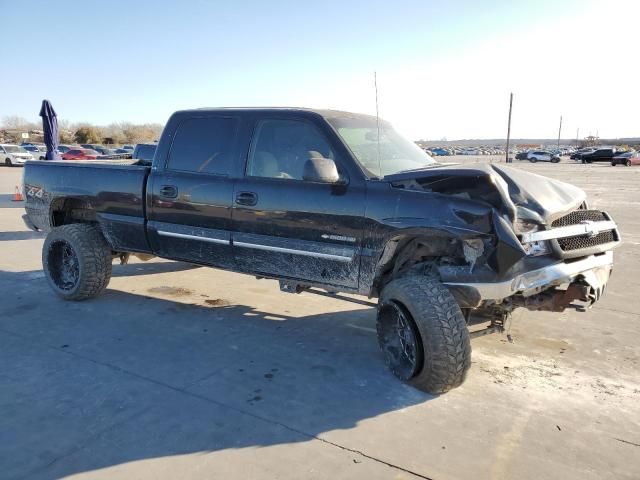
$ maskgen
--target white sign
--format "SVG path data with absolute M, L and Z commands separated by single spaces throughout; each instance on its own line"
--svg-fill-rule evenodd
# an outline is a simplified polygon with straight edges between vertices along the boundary
M 29 133 L 25 133 L 27 132 L 21 134 L 21 138 L 26 139 L 30 138 L 29 137 Z

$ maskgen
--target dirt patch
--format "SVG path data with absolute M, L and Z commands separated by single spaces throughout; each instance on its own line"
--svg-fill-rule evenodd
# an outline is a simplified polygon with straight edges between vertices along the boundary
M 230 304 L 231 303 L 227 300 L 223 299 L 216 298 L 218 299 L 209 299 L 205 300 L 205 304 L 209 306 L 218 307 L 225 306 L 229 306 Z
M 165 295 L 176 296 L 187 296 L 193 294 L 193 291 L 185 288 L 179 287 L 162 286 L 158 287 L 154 287 L 147 290 L 149 293 L 153 293 Z
M 585 395 L 603 401 L 623 402 L 628 404 L 637 402 L 639 391 L 635 382 L 631 383 L 622 379 L 607 379 L 571 368 L 567 365 L 562 364 L 560 360 L 549 359 L 539 360 L 520 355 L 508 357 L 498 357 L 474 352 L 474 362 L 479 371 L 489 376 L 494 383 L 504 385 L 510 388 L 533 390 L 537 392 L 556 392 L 560 391 L 569 392 L 573 395 Z

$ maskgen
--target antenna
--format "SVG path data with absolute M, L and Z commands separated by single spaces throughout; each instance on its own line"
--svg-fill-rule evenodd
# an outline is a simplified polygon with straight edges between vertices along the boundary
M 380 128 L 379 119 L 378 98 L 377 77 L 377 73 L 378 72 L 374 71 L 374 82 L 375 92 L 376 114 L 377 138 L 377 151 L 379 170 L 380 178 L 382 178 L 381 160 L 380 151 Z

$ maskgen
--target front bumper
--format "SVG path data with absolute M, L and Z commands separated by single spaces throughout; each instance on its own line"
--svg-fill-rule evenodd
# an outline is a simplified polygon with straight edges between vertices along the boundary
M 593 301 L 598 300 L 603 292 L 613 267 L 613 251 L 608 251 L 598 255 L 592 255 L 582 259 L 568 262 L 560 262 L 541 268 L 522 273 L 508 279 L 495 282 L 470 283 L 466 282 L 443 282 L 446 286 L 452 290 L 457 299 L 464 299 L 465 307 L 478 307 L 482 301 L 489 300 L 499 301 L 515 295 L 526 297 L 537 294 L 549 288 L 570 284 L 578 280 L 585 282 L 592 288 Z

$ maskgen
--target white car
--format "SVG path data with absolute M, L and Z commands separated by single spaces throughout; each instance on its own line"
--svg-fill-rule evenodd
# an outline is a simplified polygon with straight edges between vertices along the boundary
M 30 144 L 32 145 L 21 145 L 21 147 L 31 153 L 34 159 L 45 160 L 46 158 L 46 145 L 36 145 Z
M 27 160 L 34 160 L 33 155 L 23 148 L 17 145 L 4 144 L 0 144 L 0 162 L 4 162 L 5 166 L 11 167 L 15 165 L 24 165 Z
M 560 157 L 557 154 L 546 151 L 539 150 L 535 151 L 536 150 L 528 152 L 527 158 L 529 161 L 534 163 L 538 161 L 545 161 L 554 163 L 558 163 L 560 161 Z

